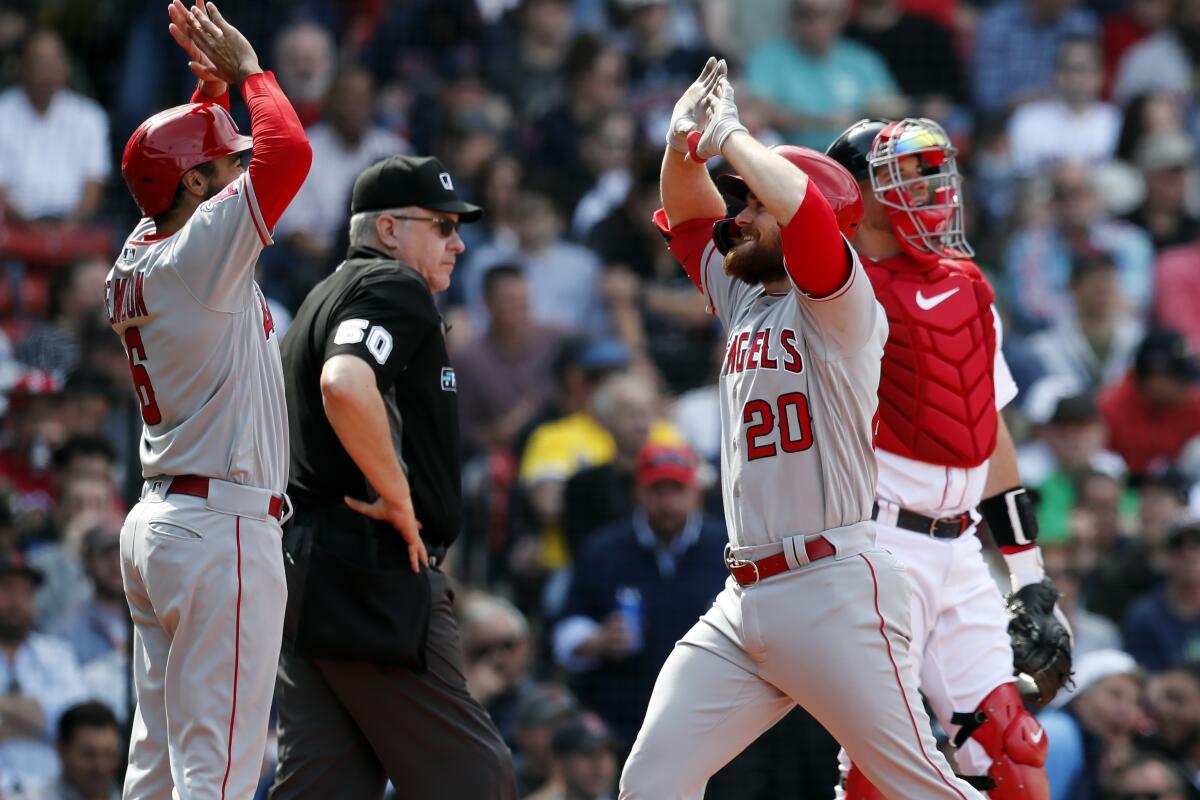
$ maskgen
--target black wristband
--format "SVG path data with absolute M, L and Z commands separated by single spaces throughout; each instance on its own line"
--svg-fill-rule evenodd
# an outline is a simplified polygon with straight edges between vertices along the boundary
M 1037 519 L 1032 502 L 1023 486 L 1017 486 L 982 501 L 979 506 L 979 511 L 987 523 L 996 544 L 1002 549 L 1025 548 L 1036 544 L 1038 529 Z

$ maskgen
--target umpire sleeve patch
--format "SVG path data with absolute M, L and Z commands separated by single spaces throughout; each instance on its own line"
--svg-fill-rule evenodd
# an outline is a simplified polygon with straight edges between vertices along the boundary
M 384 328 L 378 325 L 372 326 L 368 320 L 360 319 L 350 319 L 344 321 L 338 326 L 334 339 L 334 345 L 343 345 L 356 344 L 365 340 L 366 349 L 381 367 L 385 364 L 392 351 L 394 342 L 392 335 Z

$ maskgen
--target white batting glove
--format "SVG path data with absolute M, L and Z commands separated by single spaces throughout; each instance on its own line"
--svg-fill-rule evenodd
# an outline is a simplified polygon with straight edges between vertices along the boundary
M 703 101 L 715 88 L 719 79 L 723 78 L 727 72 L 726 61 L 710 57 L 696 81 L 691 84 L 674 106 L 666 139 L 669 146 L 677 151 L 685 154 L 689 151 L 687 141 L 688 134 L 698 130 L 697 114 Z
M 740 122 L 739 113 L 735 102 L 734 89 L 725 76 L 718 81 L 717 88 L 704 99 L 704 107 L 708 117 L 707 127 L 699 138 L 690 154 L 693 159 L 703 161 L 721 154 L 722 149 L 729 136 L 738 131 L 748 132 L 746 127 Z

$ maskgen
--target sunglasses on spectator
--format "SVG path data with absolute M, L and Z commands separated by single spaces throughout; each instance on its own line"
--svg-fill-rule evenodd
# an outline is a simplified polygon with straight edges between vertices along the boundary
M 459 221 L 446 217 L 424 217 L 392 214 L 387 215 L 397 219 L 412 221 L 426 221 L 435 223 L 439 233 L 442 238 L 448 238 L 459 229 Z
M 522 644 L 522 640 L 519 637 L 510 637 L 491 642 L 479 643 L 472 647 L 469 654 L 472 660 L 477 660 L 498 652 L 510 653 Z

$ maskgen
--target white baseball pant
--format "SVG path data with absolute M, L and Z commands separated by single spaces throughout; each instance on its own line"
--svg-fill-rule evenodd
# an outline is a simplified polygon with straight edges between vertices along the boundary
M 743 589 L 730 579 L 712 607 L 678 643 L 659 674 L 645 719 L 621 778 L 621 800 L 688 800 L 702 798 L 708 778 L 799 703 L 846 747 L 868 778 L 889 796 L 899 798 L 982 800 L 982 795 L 955 776 L 936 746 L 909 666 L 909 587 L 902 570 L 888 553 L 875 546 L 873 523 L 866 522 L 826 532 L 838 553 Z M 734 551 L 737 558 L 758 560 L 782 549 L 779 544 Z
M 1001 685 L 1013 682 L 1013 658 L 1002 594 L 983 557 L 980 539 L 971 530 L 949 542 L 877 522 L 877 543 L 901 561 L 911 587 L 912 642 L 910 660 L 920 688 L 943 727 L 953 740 L 959 728 L 950 722 L 953 712 L 973 712 L 988 694 Z M 986 775 L 992 761 L 979 743 L 970 738 L 956 754 L 959 772 L 968 775 Z M 843 773 L 848 767 L 844 751 L 840 758 Z M 880 508 L 881 520 L 887 520 L 888 509 Z
M 268 720 L 281 641 L 286 594 L 279 521 L 266 514 L 268 491 L 221 482 L 208 499 L 165 493 L 170 479 L 147 482 L 141 501 L 129 512 L 121 533 L 122 574 L 134 624 L 133 669 L 137 702 L 123 800 L 248 800 L 259 783 L 268 734 Z

